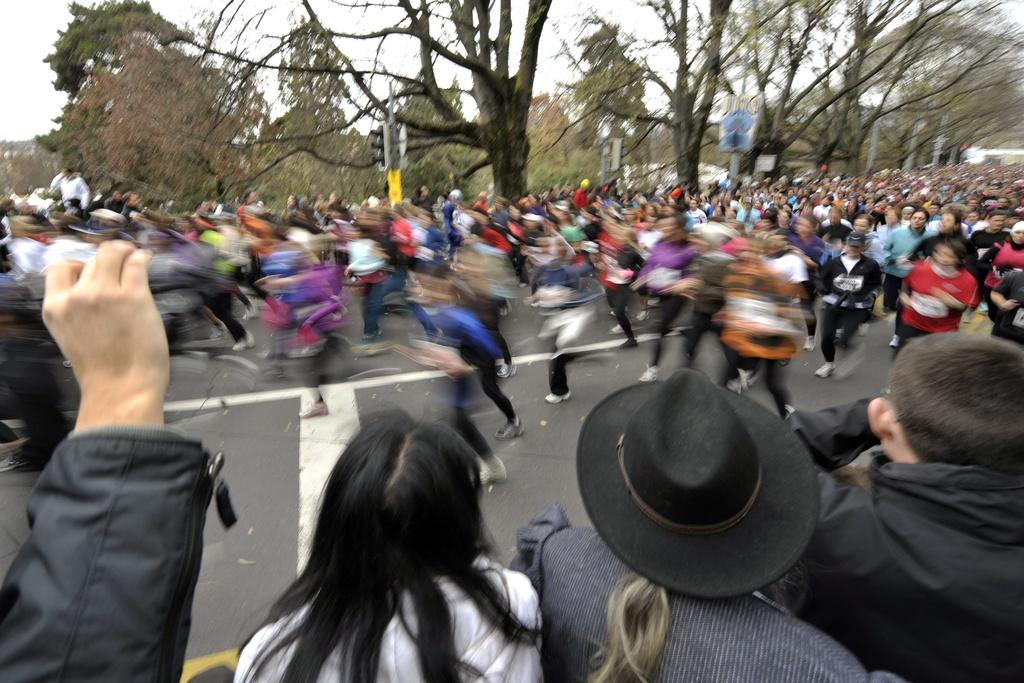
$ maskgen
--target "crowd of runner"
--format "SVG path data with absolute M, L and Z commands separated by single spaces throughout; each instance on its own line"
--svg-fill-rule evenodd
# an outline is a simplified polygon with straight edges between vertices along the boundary
M 456 189 L 433 200 L 426 186 L 412 200 L 394 207 L 374 197 L 354 206 L 335 195 L 290 199 L 278 214 L 251 192 L 235 206 L 206 201 L 185 217 L 143 207 L 139 193 L 115 193 L 105 201 L 93 200 L 83 178 L 67 169 L 52 181 L 62 201 L 48 211 L 9 201 L 2 207 L 5 301 L 38 299 L 46 266 L 68 259 L 88 260 L 105 240 L 131 240 L 154 253 L 150 279 L 172 346 L 229 341 L 237 352 L 254 347 L 254 338 L 244 320 L 260 316 L 272 339 L 266 371 L 282 375 L 287 358 L 310 358 L 309 386 L 325 383 L 327 363 L 348 351 L 340 338 L 349 308 L 361 309 L 362 336 L 354 351 L 367 355 L 391 349 L 444 370 L 453 378 L 453 411 L 456 427 L 482 458 L 486 483 L 502 481 L 505 470 L 469 417 L 470 378 L 475 370 L 484 392 L 507 418 L 496 439 L 517 438 L 524 426 L 499 383 L 517 371 L 501 326 L 511 305 L 532 305 L 544 315 L 539 335 L 553 350 L 546 402 L 554 404 L 569 400 L 568 366 L 578 355 L 571 346 L 587 327 L 601 324 L 595 300 L 603 299 L 625 350 L 637 346 L 634 323 L 654 317 L 657 333 L 641 383 L 661 376 L 664 336 L 681 329 L 683 341 L 682 367 L 691 367 L 703 336 L 717 336 L 726 361 L 714 382 L 740 394 L 761 377 L 782 418 L 793 410 L 783 368 L 799 351 L 821 350 L 818 378 L 847 377 L 866 355 L 861 336 L 870 322 L 891 325 L 894 354 L 911 338 L 955 330 L 978 311 L 992 319 L 992 335 L 1024 343 L 1024 168 L 963 166 L 887 172 L 861 178 L 778 179 L 733 189 L 724 181 L 701 190 L 678 187 L 651 193 L 582 183 L 510 200 L 481 193 L 472 203 Z M 416 319 L 415 349 L 382 337 L 381 317 L 400 309 Z M 59 439 L 41 439 L 44 450 L 10 454 L 8 468 L 40 466 Z M 211 335 L 186 341 L 189 318 L 209 321 Z M 317 391 L 301 414 L 307 420 L 327 413 L 326 405 Z M 58 421 L 52 409 L 43 424 L 55 434 Z
M 234 518 L 218 467 L 199 444 L 162 427 L 169 353 L 197 340 L 189 319 L 206 321 L 215 336 L 197 341 L 251 349 L 256 315 L 271 333 L 270 369 L 295 356 L 311 358 L 311 387 L 325 381 L 325 362 L 346 348 L 340 341 L 349 308 L 361 303 L 361 354 L 393 349 L 450 376 L 453 430 L 394 411 L 369 418 L 341 456 L 326 484 L 309 559 L 242 651 L 235 681 L 252 681 L 826 681 L 1017 681 L 1023 679 L 1024 460 L 1021 456 L 1024 359 L 1024 168 L 957 167 L 849 178 L 768 181 L 734 190 L 727 186 L 642 193 L 588 183 L 511 200 L 482 194 L 470 203 L 455 189 L 434 202 L 424 187 L 412 202 L 390 207 L 374 197 L 354 207 L 337 198 L 291 199 L 280 215 L 251 193 L 235 206 L 207 202 L 185 217 L 146 208 L 131 194 L 100 205 L 74 173 L 58 176 L 64 211 L 6 204 L 1 310 L 2 377 L 24 411 L 28 438 L 8 443 L 7 469 L 45 468 L 32 499 L 33 530 L 0 589 L 0 678 L 6 681 L 95 680 L 178 679 L 203 532 L 195 517 L 214 493 L 224 522 Z M 580 493 L 594 528 L 572 527 L 559 505 L 545 509 L 520 530 L 511 569 L 493 562 L 480 507 L 481 486 L 505 479 L 505 469 L 466 411 L 473 380 L 507 418 L 495 439 L 517 439 L 524 427 L 500 383 L 517 371 L 500 326 L 513 305 L 535 306 L 551 350 L 547 403 L 569 401 L 568 371 L 581 332 L 612 317 L 625 350 L 639 346 L 632 323 L 653 316 L 658 333 L 639 381 L 602 399 L 581 428 L 576 462 Z M 843 377 L 865 356 L 863 327 L 891 324 L 893 364 L 885 396 L 816 412 L 791 407 L 784 367 L 799 351 L 821 350 L 818 378 Z M 46 372 L 17 373 L 18 362 L 40 349 L 50 334 L 83 388 L 76 431 L 70 439 Z M 702 337 L 715 336 L 726 360 L 716 378 L 691 368 Z M 401 307 L 416 321 L 408 344 L 383 338 L 380 318 Z M 664 337 L 682 326 L 682 371 L 664 373 Z M 772 393 L 778 418 L 741 395 L 758 376 Z M 993 339 L 955 333 L 971 314 L 991 318 Z M 317 398 L 301 414 L 312 420 L 328 411 Z M 868 468 L 850 464 L 875 447 Z

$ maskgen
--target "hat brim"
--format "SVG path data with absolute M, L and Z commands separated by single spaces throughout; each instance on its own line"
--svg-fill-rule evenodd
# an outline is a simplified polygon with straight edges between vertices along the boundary
M 583 503 L 597 531 L 615 555 L 636 572 L 675 592 L 701 598 L 722 598 L 742 595 L 764 587 L 782 577 L 801 557 L 817 524 L 820 493 L 816 471 L 805 447 L 780 418 L 749 400 L 722 389 L 726 399 L 749 431 L 762 467 L 762 487 L 748 514 L 739 523 L 725 531 L 711 535 L 688 535 L 671 532 L 648 518 L 632 500 L 623 481 L 619 465 L 617 445 L 632 414 L 652 395 L 659 383 L 630 386 L 606 397 L 588 416 L 580 432 L 577 454 L 577 477 Z

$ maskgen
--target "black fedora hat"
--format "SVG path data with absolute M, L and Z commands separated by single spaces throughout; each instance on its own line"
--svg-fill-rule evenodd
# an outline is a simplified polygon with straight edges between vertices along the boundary
M 784 422 L 753 402 L 714 386 L 702 373 L 682 369 L 663 382 L 632 386 L 611 394 L 595 407 L 583 425 L 578 442 L 577 475 L 583 502 L 598 533 L 613 552 L 634 571 L 676 592 L 702 598 L 721 598 L 741 595 L 771 584 L 793 566 L 805 550 L 818 520 L 819 492 L 815 469 L 807 450 Z

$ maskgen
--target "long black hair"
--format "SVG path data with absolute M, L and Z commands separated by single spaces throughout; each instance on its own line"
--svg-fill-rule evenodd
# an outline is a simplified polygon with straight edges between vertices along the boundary
M 271 609 L 268 624 L 303 613 L 301 619 L 291 623 L 257 656 L 250 680 L 279 655 L 289 658 L 282 680 L 287 683 L 314 683 L 333 651 L 340 652 L 340 680 L 362 683 L 376 682 L 382 637 L 389 623 L 397 615 L 417 646 L 419 663 L 424 680 L 441 683 L 459 683 L 461 672 L 470 673 L 455 652 L 452 618 L 438 579 L 447 579 L 466 594 L 489 622 L 511 640 L 534 642 L 537 636 L 511 613 L 507 595 L 495 584 L 494 573 L 473 563 L 490 548 L 479 504 L 479 464 L 473 451 L 453 430 L 440 424 L 418 423 L 401 410 L 391 410 L 371 416 L 338 460 L 326 484 L 308 561 L 301 573 Z M 414 624 L 408 623 L 402 601 L 411 607 Z

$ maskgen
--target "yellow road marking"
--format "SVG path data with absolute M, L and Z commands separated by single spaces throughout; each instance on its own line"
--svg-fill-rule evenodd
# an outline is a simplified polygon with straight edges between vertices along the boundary
M 237 648 L 187 660 L 184 664 L 181 680 L 181 683 L 187 683 L 194 677 L 218 667 L 225 667 L 233 671 L 237 668 L 238 662 L 239 651 Z

